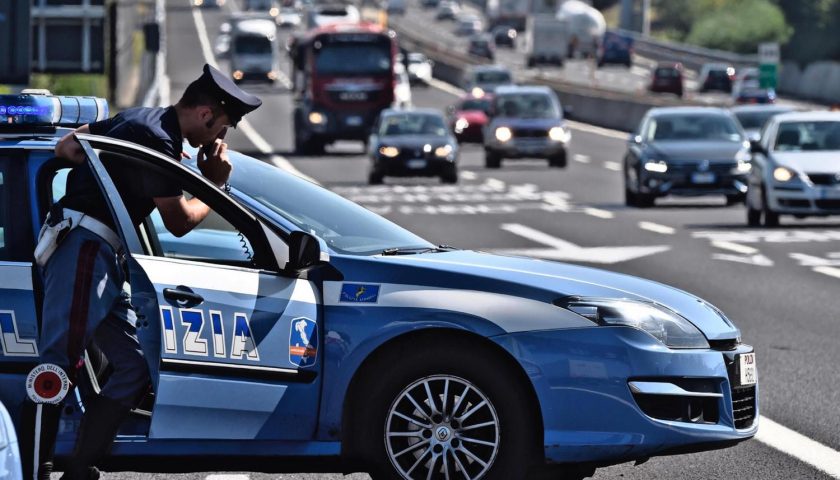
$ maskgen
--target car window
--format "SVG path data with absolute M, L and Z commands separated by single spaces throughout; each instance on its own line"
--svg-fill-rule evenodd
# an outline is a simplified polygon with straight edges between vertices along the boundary
M 463 101 L 461 105 L 460 110 L 467 111 L 482 111 L 486 113 L 489 111 L 489 101 L 485 99 L 468 99 Z
M 561 114 L 557 105 L 548 94 L 542 93 L 518 93 L 516 94 L 507 94 L 496 98 L 496 110 L 502 116 L 510 118 L 560 118 Z
M 784 122 L 780 124 L 777 132 L 774 149 L 778 151 L 835 151 L 840 150 L 840 121 L 803 121 L 801 122 Z
M 695 140 L 724 141 L 738 142 L 743 141 L 742 136 L 736 124 L 730 117 L 722 115 L 700 114 L 672 115 L 662 115 L 651 119 L 651 126 L 648 132 L 647 141 Z
M 476 72 L 475 76 L 476 82 L 481 83 L 489 83 L 494 84 L 511 83 L 511 76 L 509 72 L 501 71 L 487 71 L 485 72 Z
M 396 115 L 390 115 L 384 118 L 380 127 L 380 135 L 386 136 L 407 135 L 422 135 L 447 136 L 447 129 L 444 119 L 439 116 L 428 114 L 398 114 Z

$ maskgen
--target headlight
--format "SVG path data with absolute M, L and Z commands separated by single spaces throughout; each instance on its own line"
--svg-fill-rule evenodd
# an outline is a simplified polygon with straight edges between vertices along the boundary
M 561 306 L 602 326 L 615 326 L 622 325 L 639 329 L 649 334 L 670 348 L 709 348 L 709 344 L 700 330 L 690 322 L 672 311 L 657 304 L 623 299 L 576 298 L 561 302 Z
M 481 98 L 483 97 L 485 93 L 483 89 L 479 87 L 475 87 L 471 90 L 471 94 L 476 98 Z
M 500 127 L 495 130 L 495 138 L 501 142 L 505 142 L 509 141 L 512 137 L 512 131 L 507 127 Z
M 453 149 L 451 145 L 444 145 L 446 146 L 437 147 L 434 152 L 437 157 L 441 157 L 441 158 L 449 156 L 452 153 Z
M 326 119 L 322 113 L 318 112 L 311 112 L 308 117 L 309 121 L 313 124 L 318 125 L 325 123 Z
M 464 131 L 465 129 L 469 127 L 469 123 L 465 118 L 461 117 L 455 122 L 455 131 L 459 133 Z
M 197 6 L 202 6 L 203 4 L 203 0 L 194 0 L 194 5 Z
M 750 162 L 751 160 L 751 155 L 748 149 L 742 149 L 737 152 L 735 156 L 735 160 L 739 162 Z
M 386 157 L 391 158 L 398 156 L 400 152 L 398 148 L 390 146 L 384 146 L 379 148 L 379 153 Z
M 273 17 L 276 17 L 279 13 L 279 9 L 276 7 L 272 7 L 269 11 L 269 15 Z
M 232 77 L 236 80 L 241 80 L 244 78 L 244 74 L 242 71 L 238 70 L 237 70 L 233 72 Z
M 773 172 L 773 176 L 776 181 L 783 182 L 787 182 L 794 178 L 795 175 L 794 172 L 787 168 L 783 167 L 777 167 Z
M 668 165 L 663 161 L 649 161 L 644 164 L 645 170 L 657 173 L 665 173 L 668 169 Z
M 569 139 L 570 133 L 566 131 L 563 127 L 552 127 L 548 133 L 550 139 L 554 141 L 561 142 L 565 142 Z
M 751 172 L 752 166 L 750 162 L 742 161 L 739 160 L 734 170 L 734 173 L 739 174 L 743 174 Z

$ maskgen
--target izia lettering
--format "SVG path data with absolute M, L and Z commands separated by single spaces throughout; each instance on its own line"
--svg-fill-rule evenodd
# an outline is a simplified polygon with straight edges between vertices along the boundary
M 2 355 L 8 356 L 31 357 L 37 357 L 38 353 L 37 344 L 35 339 L 26 339 L 20 338 L 14 311 L 8 310 L 0 310 L 0 345 L 2 345 Z
M 212 344 L 212 356 L 218 358 L 243 359 L 258 362 L 260 357 L 250 326 L 248 317 L 243 313 L 235 313 L 230 334 L 230 348 L 227 348 L 225 326 L 222 311 L 210 310 L 206 316 L 204 310 L 194 309 L 174 309 L 168 306 L 160 306 L 163 337 L 163 351 L 168 354 L 182 354 L 207 357 L 211 355 L 210 344 Z M 180 318 L 181 332 L 181 345 L 179 350 L 177 339 L 178 335 L 176 329 L 176 311 Z M 209 319 L 209 327 L 211 342 L 205 337 L 205 318 Z

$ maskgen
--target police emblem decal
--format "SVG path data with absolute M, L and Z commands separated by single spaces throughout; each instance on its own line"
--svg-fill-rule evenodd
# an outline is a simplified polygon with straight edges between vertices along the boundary
M 36 403 L 58 404 L 62 401 L 68 392 L 70 387 L 69 377 L 63 369 L 54 364 L 47 363 L 36 366 L 27 376 L 25 384 L 27 394 L 29 399 Z
M 289 359 L 290 363 L 297 367 L 302 368 L 310 367 L 315 364 L 317 359 L 318 337 L 318 328 L 316 322 L 306 317 L 296 317 L 291 322 L 290 328 L 289 351 Z
M 359 284 L 346 283 L 342 285 L 339 302 L 360 303 L 377 303 L 380 285 L 370 284 Z

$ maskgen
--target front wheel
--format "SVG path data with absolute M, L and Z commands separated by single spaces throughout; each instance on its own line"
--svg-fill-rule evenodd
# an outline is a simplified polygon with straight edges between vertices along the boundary
M 565 150 L 564 150 L 559 153 L 549 158 L 548 162 L 550 167 L 563 168 L 567 167 L 567 154 Z
M 485 150 L 485 164 L 486 168 L 491 169 L 497 169 L 501 167 L 501 163 L 502 157 L 497 153 L 493 152 L 489 150 Z

